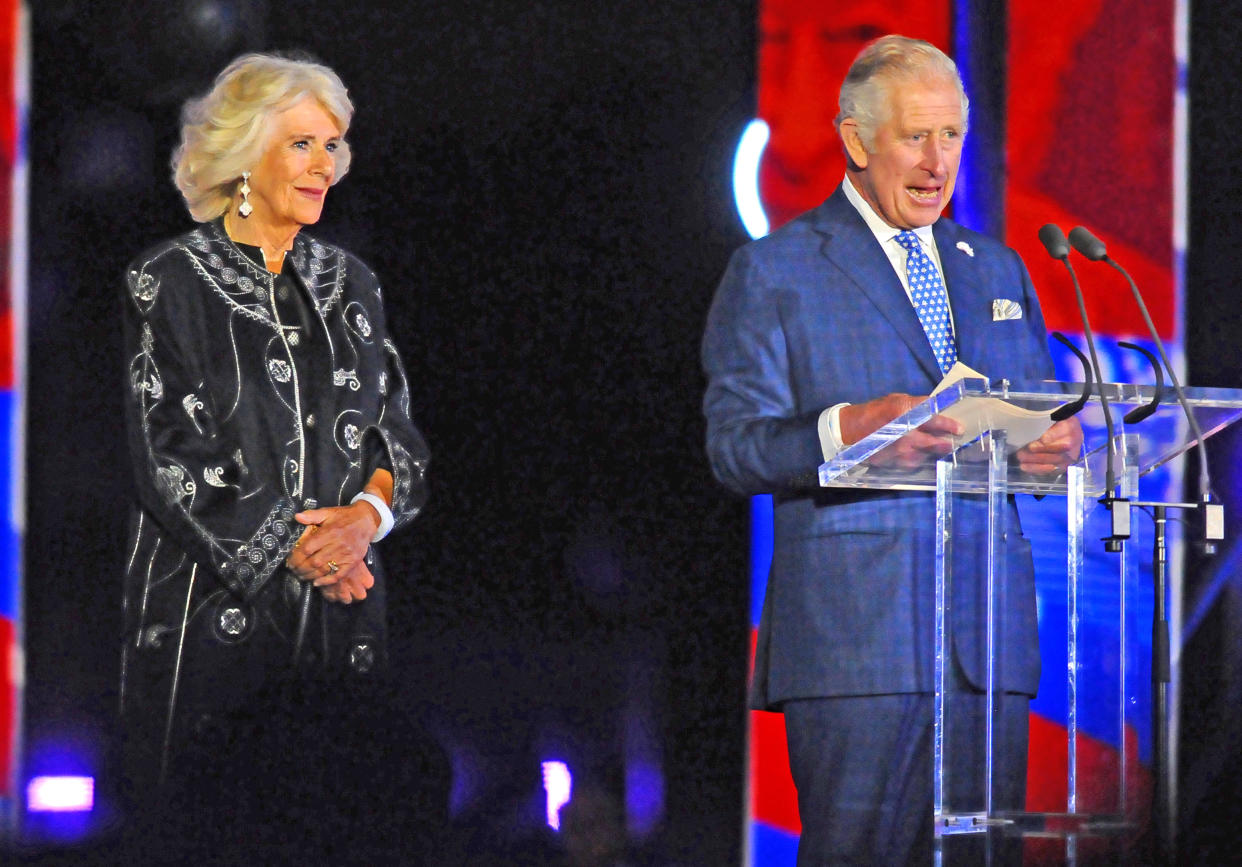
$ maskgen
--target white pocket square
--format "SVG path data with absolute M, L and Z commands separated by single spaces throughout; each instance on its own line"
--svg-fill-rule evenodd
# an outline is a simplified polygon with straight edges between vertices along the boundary
M 992 306 L 993 321 L 998 321 L 1019 320 L 1023 318 L 1022 308 L 1016 301 L 1008 299 L 993 299 Z

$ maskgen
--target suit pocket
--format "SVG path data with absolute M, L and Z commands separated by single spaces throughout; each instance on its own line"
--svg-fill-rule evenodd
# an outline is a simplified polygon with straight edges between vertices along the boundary
M 930 688 L 934 612 L 931 595 L 934 572 L 934 548 L 930 534 L 916 531 L 864 532 L 833 533 L 790 540 L 776 551 L 768 600 L 770 698 L 914 691 Z

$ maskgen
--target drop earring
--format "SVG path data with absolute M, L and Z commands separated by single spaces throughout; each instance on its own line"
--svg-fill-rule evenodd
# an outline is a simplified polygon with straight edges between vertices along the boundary
M 251 191 L 248 181 L 250 174 L 249 170 L 242 173 L 242 183 L 240 187 L 240 192 L 242 196 L 242 201 L 238 208 L 239 215 L 244 218 L 248 217 L 253 211 L 253 207 L 249 201 L 248 196 Z

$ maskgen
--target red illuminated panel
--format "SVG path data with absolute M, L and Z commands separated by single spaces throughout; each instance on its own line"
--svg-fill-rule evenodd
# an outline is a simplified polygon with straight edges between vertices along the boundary
M 17 637 L 13 622 L 6 617 L 0 617 L 0 797 L 12 797 L 15 793 L 13 783 L 15 776 L 14 758 L 16 754 L 18 690 L 13 675 L 18 669 Z
M 801 827 L 797 804 L 797 794 L 788 759 L 788 746 L 783 714 L 763 711 L 751 711 L 749 717 L 749 761 L 751 816 L 753 821 L 793 834 L 800 834 Z M 751 628 L 750 671 L 753 677 L 753 670 L 757 629 Z
M 1027 788 L 1027 811 L 1059 813 L 1066 811 L 1068 784 L 1068 745 L 1066 727 L 1032 713 L 1030 720 L 1029 759 Z M 1117 811 L 1120 754 L 1115 747 L 1080 733 L 1077 742 L 1078 811 L 1106 814 Z M 1138 739 L 1133 729 L 1127 727 L 1125 750 L 1129 797 L 1126 810 L 1129 820 L 1137 827 L 1145 827 L 1149 819 L 1153 783 L 1150 772 L 1138 762 Z M 1028 839 L 1025 845 L 1024 865 L 1057 865 L 1065 863 L 1065 843 L 1058 839 Z M 1083 863 L 1106 863 L 1092 858 L 1105 858 L 1115 851 L 1115 844 L 1108 840 L 1083 837 L 1078 840 L 1078 855 Z
M 797 793 L 788 764 L 786 735 L 783 714 L 753 710 L 750 714 L 750 762 L 752 817 L 754 821 L 788 832 L 799 834 L 801 827 L 797 804 Z
M 21 698 L 22 656 L 19 638 L 21 587 L 20 535 L 13 498 L 22 469 L 22 461 L 14 446 L 20 441 L 18 404 L 20 396 L 15 389 L 13 361 L 19 335 L 14 331 L 12 274 L 18 274 L 20 298 L 24 297 L 24 251 L 13 221 L 15 175 L 25 157 L 20 151 L 19 123 L 24 113 L 18 99 L 28 92 L 24 76 L 28 46 L 23 26 L 26 17 L 18 0 L 0 0 L 0 462 L 0 513 L 0 570 L 0 806 L 17 797 L 17 750 L 19 709 Z M 15 259 L 19 266 L 10 272 Z
M 950 48 L 950 9 L 948 0 L 896 0 L 833 3 L 829 0 L 762 0 L 760 14 L 758 115 L 770 127 L 770 138 L 760 166 L 760 193 L 772 229 L 823 202 L 843 179 L 846 164 L 833 122 L 838 110 L 837 93 L 851 63 L 867 42 L 885 34 L 896 33 L 928 40 L 947 52 Z
M 18 40 L 18 3 L 14 0 L 0 0 L 0 164 L 0 265 L 0 388 L 9 389 L 13 387 L 12 294 L 9 279 L 13 175 L 17 164 L 18 120 L 16 77 L 16 64 Z
M 1074 5 L 1073 14 L 1055 16 L 1056 26 L 1050 26 L 1049 5 L 1043 0 L 1010 0 L 1007 242 L 1017 250 L 1030 269 L 1049 329 L 1078 332 L 1081 326 L 1072 288 L 1063 265 L 1051 259 L 1036 238 L 1042 224 L 1056 223 L 1066 230 L 1084 224 L 1107 244 L 1110 255 L 1130 271 L 1144 294 L 1156 326 L 1165 339 L 1175 336 L 1176 309 L 1173 270 L 1173 197 L 1172 188 L 1174 71 L 1173 0 L 1084 0 Z M 1124 278 L 1108 267 L 1090 263 L 1074 254 L 1094 330 L 1119 336 L 1147 335 Z

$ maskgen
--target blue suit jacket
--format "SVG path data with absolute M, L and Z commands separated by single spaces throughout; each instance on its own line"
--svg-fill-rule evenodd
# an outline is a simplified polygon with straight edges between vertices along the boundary
M 942 377 L 917 316 L 886 255 L 840 189 L 823 205 L 735 253 L 715 297 L 704 338 L 703 359 L 709 382 L 704 402 L 709 457 L 717 479 L 741 494 L 775 494 L 775 548 L 758 642 L 751 701 L 754 707 L 774 707 L 791 698 L 929 691 L 932 687 L 934 543 L 934 499 L 927 493 L 818 489 L 814 472 L 823 459 L 816 424 L 822 410 L 839 402 L 861 403 L 893 392 L 926 395 Z M 1016 252 L 942 217 L 933 227 L 953 313 L 959 360 L 988 376 L 1013 380 L 1050 378 L 1052 369 L 1038 297 Z M 1029 543 L 1021 535 L 1014 510 L 1007 546 L 1008 568 L 1003 627 L 1009 653 L 1000 669 L 1004 688 L 1034 695 L 1039 674 L 1033 581 Z M 984 514 L 981 502 L 954 513 L 957 527 L 974 525 L 978 531 L 954 542 L 959 567 L 952 597 L 957 659 L 969 680 L 982 684 L 982 572 Z M 992 321 L 992 301 L 1015 300 L 1024 310 L 1020 320 Z M 962 571 L 962 552 L 973 565 Z

